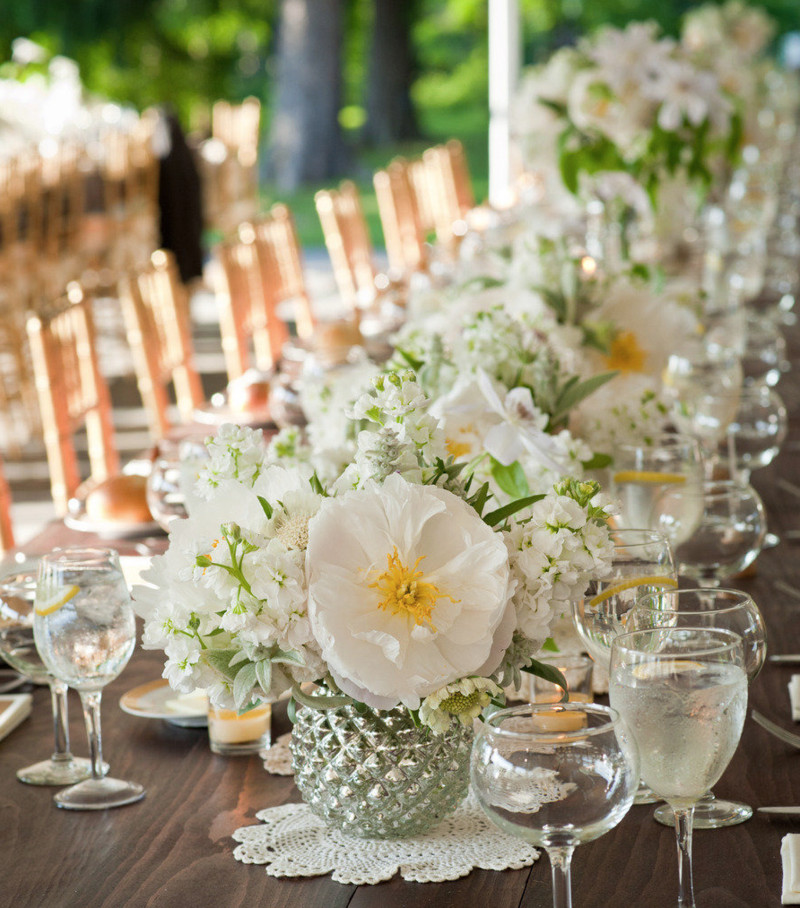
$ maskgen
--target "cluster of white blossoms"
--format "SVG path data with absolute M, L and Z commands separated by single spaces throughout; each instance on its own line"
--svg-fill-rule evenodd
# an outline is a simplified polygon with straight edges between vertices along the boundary
M 137 610 L 145 618 L 144 646 L 166 651 L 165 675 L 176 690 L 206 689 L 213 703 L 238 709 L 291 692 L 301 703 L 323 707 L 349 698 L 382 709 L 402 704 L 439 732 L 452 721 L 467 721 L 499 693 L 499 682 L 507 671 L 531 665 L 549 632 L 543 597 L 582 591 L 591 576 L 604 572 L 608 515 L 596 504 L 597 485 L 571 482 L 503 508 L 492 505 L 488 487 L 447 454 L 444 435 L 412 373 L 389 373 L 374 380 L 372 391 L 357 398 L 349 415 L 358 430 L 355 459 L 338 478 L 324 484 L 313 470 L 299 439 L 290 431 L 266 447 L 259 431 L 226 427 L 209 444 L 210 459 L 198 480 L 199 496 L 187 519 L 173 522 L 167 554 L 155 559 L 136 595 Z M 326 692 L 310 699 L 301 687 L 306 681 L 321 684 Z M 543 556 L 536 562 L 530 551 L 541 544 Z

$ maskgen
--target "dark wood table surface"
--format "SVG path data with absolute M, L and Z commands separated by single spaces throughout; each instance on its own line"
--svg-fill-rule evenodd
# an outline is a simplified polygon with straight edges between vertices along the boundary
M 501 872 L 475 871 L 461 880 L 443 884 L 415 884 L 396 879 L 374 886 L 343 886 L 325 877 L 298 880 L 270 878 L 263 867 L 242 864 L 233 859 L 233 830 L 253 823 L 258 809 L 300 799 L 290 779 L 267 775 L 257 757 L 223 757 L 210 754 L 205 729 L 185 729 L 124 714 L 117 702 L 125 691 L 161 676 L 161 654 L 138 650 L 120 677 L 104 690 L 102 723 L 105 755 L 115 776 L 137 780 L 147 788 L 147 797 L 138 804 L 101 812 L 68 812 L 55 808 L 52 789 L 25 785 L 15 779 L 15 769 L 48 755 L 53 742 L 48 690 L 33 688 L 34 713 L 0 745 L 0 908 L 227 908 L 260 906 L 302 908 L 451 908 L 469 906 L 548 908 L 551 904 L 550 870 L 545 854 L 529 869 Z M 652 807 L 634 807 L 617 828 L 591 844 L 577 848 L 572 866 L 575 908 L 674 908 L 677 902 L 677 865 L 674 832 L 652 820 Z M 769 822 L 756 814 L 750 821 L 730 829 L 694 833 L 695 890 L 701 908 L 757 908 L 780 905 L 781 880 L 780 841 L 785 832 L 800 831 L 800 821 Z M 737 753 L 715 789 L 717 794 L 743 800 L 752 805 L 800 804 L 800 752 L 776 740 L 748 718 Z M 800 600 L 773 586 L 778 578 L 800 590 L 800 542 L 786 541 L 758 557 L 756 576 L 733 584 L 751 592 L 765 614 L 771 652 L 800 652 Z M 778 385 L 790 415 L 790 435 L 776 463 L 753 475 L 775 533 L 800 528 L 800 500 L 777 485 L 779 476 L 800 483 L 800 374 L 788 373 Z M 794 668 L 767 664 L 751 688 L 750 705 L 791 729 L 787 685 Z M 53 522 L 24 549 L 34 555 L 58 545 L 95 541 Z M 77 696 L 70 692 L 72 751 L 85 755 L 87 747 Z M 800 352 L 800 330 L 787 332 L 793 361 Z M 272 733 L 285 731 L 285 717 L 275 717 Z M 121 553 L 136 554 L 133 542 L 119 542 Z

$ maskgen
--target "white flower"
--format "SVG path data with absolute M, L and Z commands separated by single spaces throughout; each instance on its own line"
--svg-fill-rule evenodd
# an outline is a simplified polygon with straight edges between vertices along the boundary
M 508 392 L 502 402 L 487 374 L 480 369 L 478 376 L 478 385 L 492 410 L 501 417 L 502 422 L 489 430 L 484 441 L 484 448 L 502 464 L 507 466 L 527 454 L 554 471 L 563 472 L 563 464 L 555 459 L 556 455 L 562 452 L 560 447 L 549 434 L 543 431 L 549 418 L 535 406 L 530 389 L 521 387 L 515 388 Z
M 423 700 L 419 712 L 420 722 L 438 733 L 445 733 L 452 723 L 453 719 L 457 719 L 462 725 L 470 725 L 490 703 L 492 697 L 501 694 L 501 688 L 493 681 L 487 678 L 471 677 L 447 685 Z
M 467 674 L 488 674 L 496 668 L 513 633 L 514 611 L 508 607 L 511 590 L 507 556 L 501 535 L 493 532 L 463 500 L 437 487 L 412 485 L 394 474 L 382 486 L 374 485 L 325 501 L 310 526 L 307 566 L 309 577 L 309 619 L 334 680 L 344 692 L 376 708 L 390 708 L 399 702 L 416 709 L 422 699 Z

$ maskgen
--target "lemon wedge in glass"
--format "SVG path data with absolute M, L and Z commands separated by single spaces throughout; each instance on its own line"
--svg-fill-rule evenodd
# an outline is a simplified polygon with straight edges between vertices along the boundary
M 41 600 L 37 597 L 34 609 L 35 613 L 41 616 L 46 616 L 52 614 L 61 608 L 69 601 L 80 591 L 80 587 L 76 585 L 70 585 L 70 586 L 58 588 L 52 596 Z
M 614 474 L 613 479 L 615 483 L 638 483 L 669 484 L 678 484 L 686 482 L 686 476 L 679 473 L 652 471 L 628 470 L 621 470 Z
M 643 586 L 668 587 L 677 588 L 678 583 L 673 577 L 654 575 L 652 576 L 634 577 L 623 580 L 609 587 L 589 600 L 589 606 L 595 606 L 620 592 L 639 586 Z

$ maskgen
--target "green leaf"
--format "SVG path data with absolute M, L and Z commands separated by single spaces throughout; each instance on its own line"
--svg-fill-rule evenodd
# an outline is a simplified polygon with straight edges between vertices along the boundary
M 567 682 L 562 673 L 555 667 L 551 665 L 542 663 L 534 659 L 527 666 L 523 666 L 522 670 L 548 681 L 560 687 L 563 691 L 561 702 L 567 701 L 568 697 L 568 687 Z
M 582 462 L 582 467 L 586 470 L 595 470 L 604 469 L 612 463 L 613 459 L 611 455 L 599 452 L 595 452 L 593 456 L 590 460 Z
M 477 492 L 469 499 L 469 503 L 478 514 L 481 515 L 488 499 L 490 495 L 489 482 L 484 482 Z
M 274 653 L 270 657 L 272 662 L 292 664 L 298 666 L 304 666 L 305 663 L 302 657 L 295 651 L 284 651 L 276 646 Z
M 351 698 L 345 695 L 339 695 L 335 696 L 327 695 L 308 695 L 304 693 L 298 685 L 294 685 L 292 691 L 292 697 L 303 706 L 313 709 L 333 709 L 353 704 L 355 702 Z
M 416 372 L 420 371 L 424 364 L 424 361 L 414 356 L 408 351 L 399 347 L 395 347 L 395 353 L 399 355 L 408 365 L 412 369 Z
M 237 654 L 239 650 L 233 649 L 210 649 L 202 651 L 200 658 L 210 667 L 229 681 L 233 681 L 237 673 L 236 669 L 230 667 L 230 662 Z
M 265 694 L 269 694 L 272 682 L 272 664 L 267 658 L 256 663 L 256 678 L 257 682 Z
M 318 494 L 323 496 L 326 494 L 322 485 L 315 471 L 309 479 L 309 483 L 313 491 Z
M 566 383 L 557 400 L 555 410 L 551 415 L 551 424 L 556 425 L 565 418 L 571 409 L 617 375 L 616 371 L 602 373 L 591 377 L 582 382 L 576 382 L 572 380 Z
M 538 494 L 525 497 L 512 502 L 483 516 L 483 520 L 488 526 L 493 527 L 499 525 L 509 517 L 521 510 L 544 498 L 544 494 Z
M 229 661 L 229 666 L 232 667 L 245 661 L 248 660 L 248 657 L 244 651 L 240 651 Z
M 556 653 L 560 652 L 559 648 L 552 637 L 548 637 L 543 644 L 542 647 L 543 650 L 549 652 Z
M 511 497 L 517 499 L 530 494 L 530 488 L 524 471 L 517 460 L 508 465 L 504 465 L 492 457 L 491 462 L 491 473 L 501 490 Z
M 258 500 L 267 518 L 267 519 L 271 519 L 273 515 L 273 509 L 267 500 L 263 496 L 258 496 Z
M 252 690 L 256 683 L 256 667 L 255 663 L 249 662 L 239 669 L 234 679 L 233 688 L 233 698 L 237 709 L 242 707 L 247 700 Z

